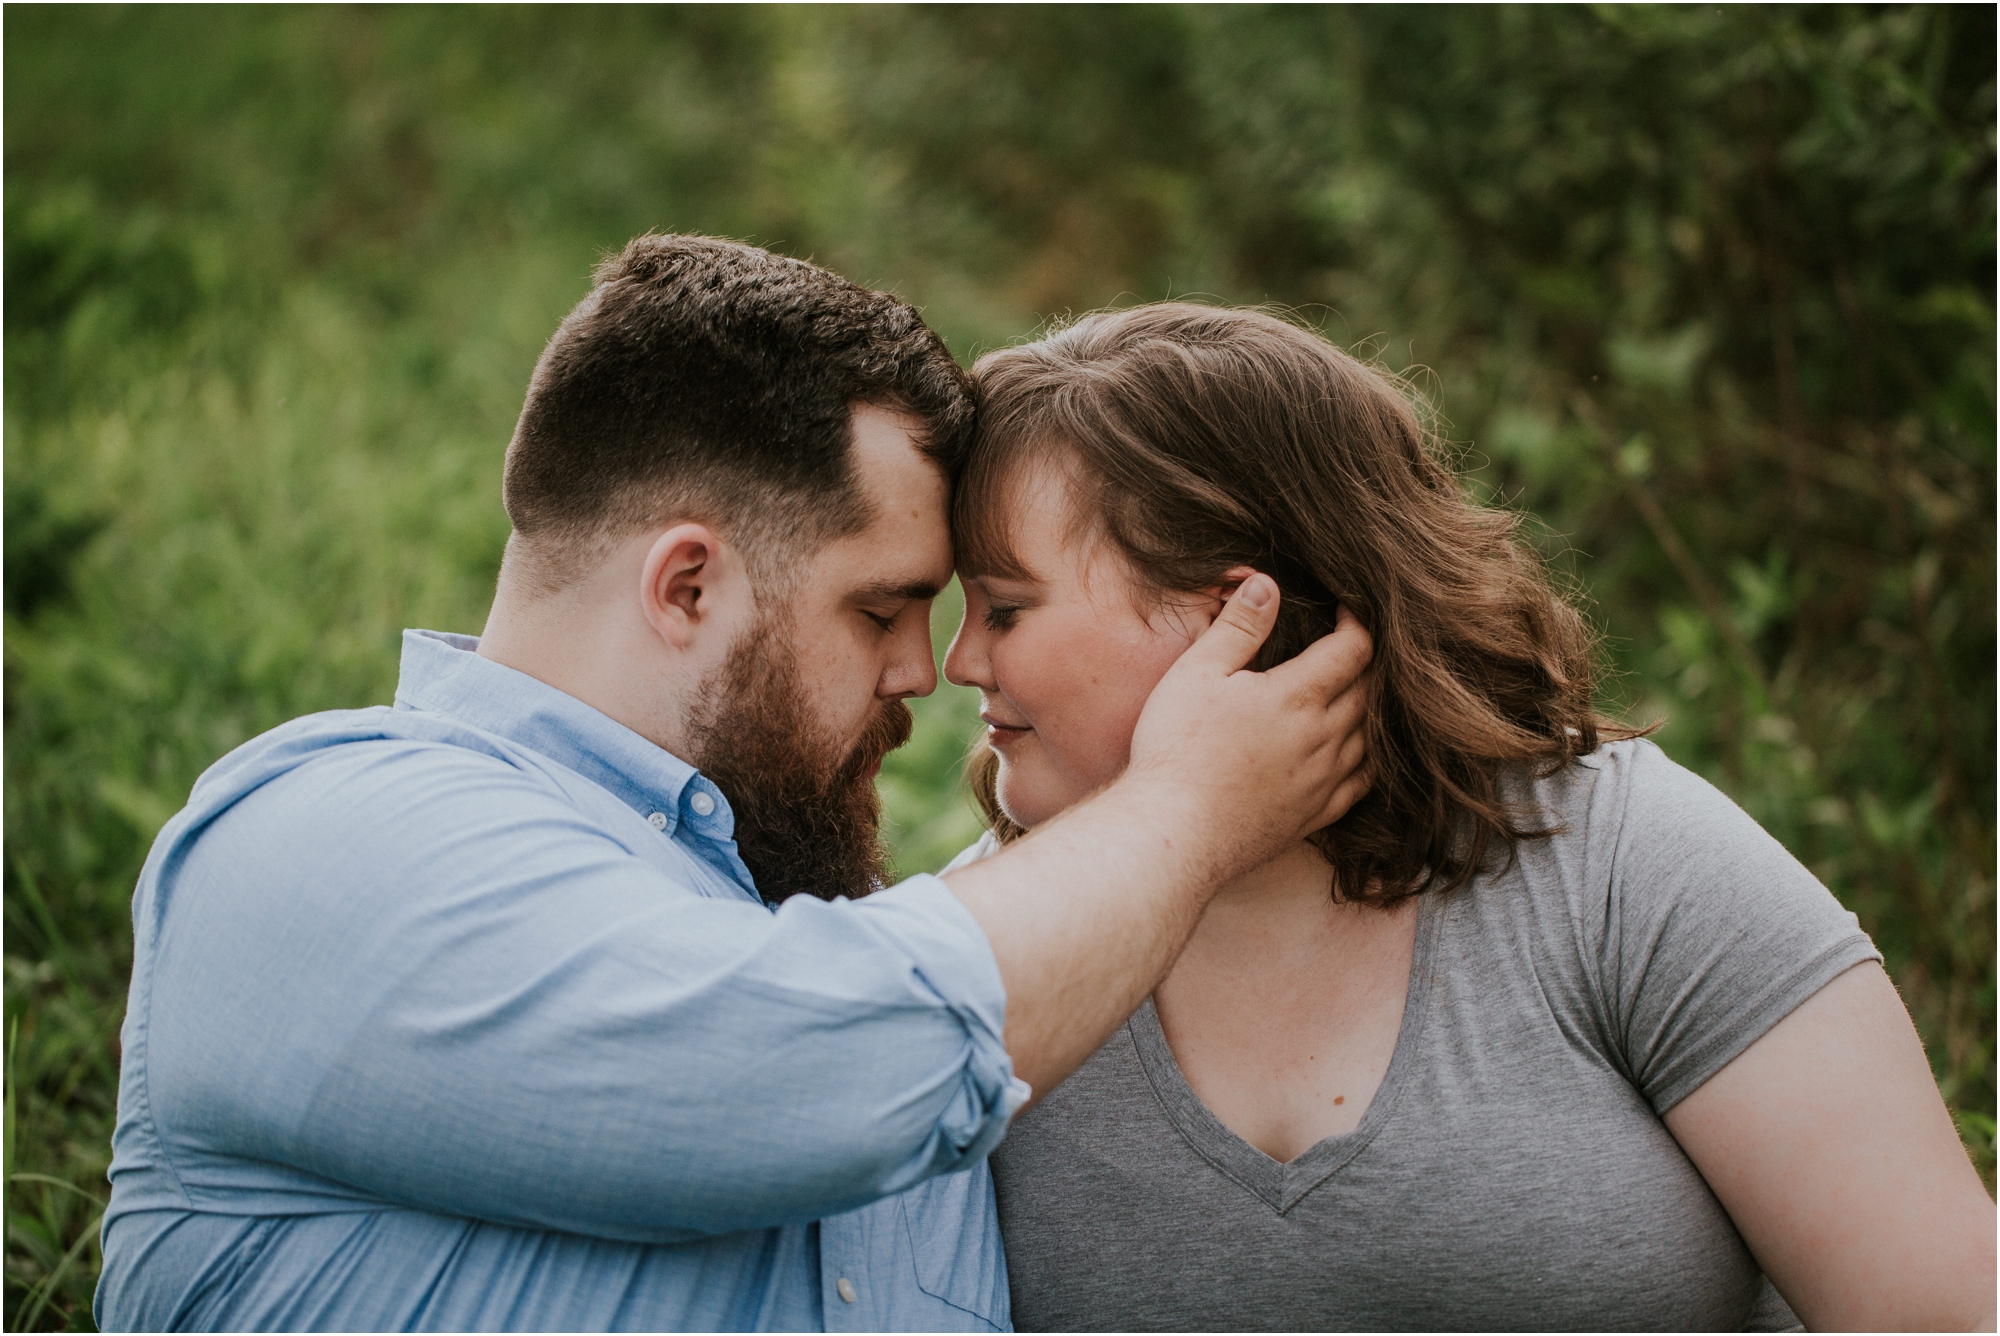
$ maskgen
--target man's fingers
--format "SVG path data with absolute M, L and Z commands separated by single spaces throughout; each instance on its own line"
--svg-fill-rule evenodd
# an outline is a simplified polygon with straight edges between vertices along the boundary
M 1340 726 L 1356 727 L 1372 705 L 1371 672 L 1365 667 L 1337 691 L 1326 704 Z
M 1337 787 L 1323 814 L 1324 818 L 1321 828 L 1332 825 L 1344 817 L 1372 788 L 1374 777 L 1372 766 L 1362 765 Z
M 1365 727 L 1356 726 L 1341 739 L 1336 752 L 1335 773 L 1340 776 L 1329 804 L 1329 823 L 1337 820 L 1373 786 L 1374 764 L 1368 753 Z
M 1372 659 L 1373 647 L 1372 637 L 1343 604 L 1338 610 L 1335 630 L 1314 643 L 1292 660 L 1271 669 L 1268 675 L 1295 690 L 1311 693 L 1311 698 L 1331 703 L 1355 684 Z
M 1242 581 L 1211 625 L 1182 656 L 1181 662 L 1192 661 L 1222 675 L 1237 671 L 1249 664 L 1274 626 L 1279 602 L 1279 593 L 1275 582 L 1267 575 L 1252 573 Z

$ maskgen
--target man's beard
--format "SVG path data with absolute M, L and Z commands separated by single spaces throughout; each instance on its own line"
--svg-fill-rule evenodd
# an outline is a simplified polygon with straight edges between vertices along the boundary
M 888 856 L 879 839 L 880 805 L 873 781 L 881 757 L 908 741 L 913 724 L 909 709 L 899 700 L 883 701 L 858 742 L 845 751 L 809 717 L 795 654 L 779 616 L 765 616 L 733 649 L 704 690 L 689 726 L 689 759 L 724 792 L 733 809 L 738 850 L 765 902 L 778 903 L 799 892 L 825 899 L 866 896 L 884 880 Z

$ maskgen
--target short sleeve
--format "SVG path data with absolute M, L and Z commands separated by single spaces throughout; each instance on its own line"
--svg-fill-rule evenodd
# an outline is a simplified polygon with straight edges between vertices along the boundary
M 1882 958 L 1853 915 L 1793 856 L 1728 797 L 1646 741 L 1608 745 L 1585 763 L 1600 772 L 1596 800 L 1620 803 L 1623 820 L 1590 824 L 1593 839 L 1607 839 L 1610 847 L 1590 850 L 1590 863 L 1609 872 L 1601 966 L 1607 1006 L 1632 1079 L 1658 1113 L 1664 1114 L 1835 977 L 1856 965 Z

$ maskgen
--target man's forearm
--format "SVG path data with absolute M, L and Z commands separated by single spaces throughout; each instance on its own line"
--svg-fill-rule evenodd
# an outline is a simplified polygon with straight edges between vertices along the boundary
M 947 883 L 988 936 L 1008 996 L 1005 1041 L 1018 1075 L 1039 1097 L 1075 1070 L 1155 987 L 1185 944 L 1218 882 L 1214 843 L 1187 839 L 1188 824 L 1198 819 L 1189 790 L 1127 780 L 1111 786 L 998 855 L 947 874 Z

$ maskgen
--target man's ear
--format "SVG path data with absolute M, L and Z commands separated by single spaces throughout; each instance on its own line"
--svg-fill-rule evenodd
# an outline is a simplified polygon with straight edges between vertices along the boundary
M 746 574 L 736 552 L 706 525 L 692 522 L 681 524 L 662 532 L 649 547 L 642 566 L 640 596 L 642 612 L 661 639 L 674 649 L 687 650 L 719 628 L 732 627 L 744 610 L 737 605 L 752 598 Z

